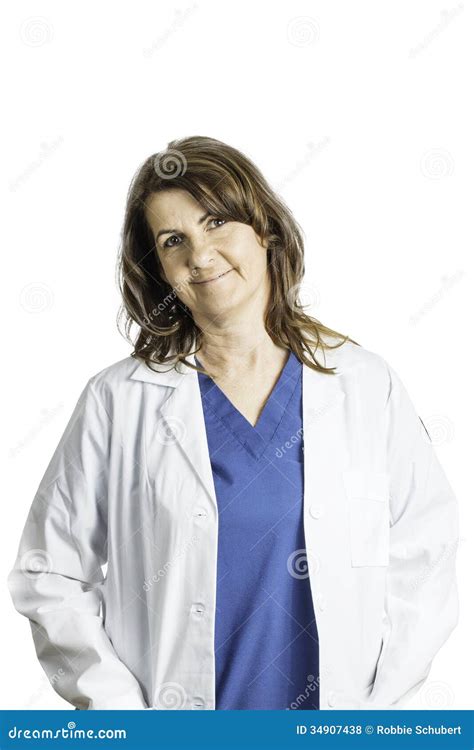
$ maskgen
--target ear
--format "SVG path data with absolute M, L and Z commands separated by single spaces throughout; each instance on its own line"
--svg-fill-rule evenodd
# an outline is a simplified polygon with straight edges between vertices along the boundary
M 262 241 L 259 237 L 259 241 L 261 245 L 264 249 L 268 250 L 270 243 L 270 239 L 269 235 L 265 235 L 265 236 Z

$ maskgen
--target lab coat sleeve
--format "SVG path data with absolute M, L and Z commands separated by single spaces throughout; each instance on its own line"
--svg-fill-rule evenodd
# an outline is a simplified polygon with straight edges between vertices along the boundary
M 385 418 L 390 494 L 390 551 L 385 600 L 385 618 L 386 628 L 373 686 L 366 708 L 402 709 L 427 679 L 433 659 L 458 622 L 458 596 L 455 561 L 459 538 L 457 501 L 438 459 L 428 433 L 397 373 L 386 363 L 390 378 L 389 392 L 385 407 Z
M 118 656 L 104 628 L 101 612 L 101 585 L 105 579 L 102 568 L 107 559 L 107 498 L 110 419 L 94 388 L 93 377 L 84 388 L 34 497 L 21 538 L 16 562 L 8 577 L 8 586 L 16 609 L 29 619 L 37 656 L 53 687 L 59 695 L 79 709 L 143 709 L 147 707 L 138 681 Z

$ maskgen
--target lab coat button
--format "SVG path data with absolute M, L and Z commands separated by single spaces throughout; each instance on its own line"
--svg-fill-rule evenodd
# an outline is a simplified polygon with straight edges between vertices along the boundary
M 203 708 L 205 704 L 204 700 L 200 697 L 197 696 L 192 698 L 192 708 L 195 709 L 201 709 Z
M 199 616 L 202 616 L 205 610 L 205 608 L 204 604 L 200 603 L 193 603 L 191 609 L 192 612 Z
M 334 707 L 336 704 L 336 695 L 334 691 L 330 691 L 327 695 L 327 702 L 329 707 Z
M 314 504 L 310 506 L 309 511 L 310 515 L 315 519 L 320 519 L 324 514 L 324 506 L 322 505 Z
M 196 507 L 194 510 L 194 516 L 201 518 L 206 518 L 207 516 L 207 511 L 202 507 Z

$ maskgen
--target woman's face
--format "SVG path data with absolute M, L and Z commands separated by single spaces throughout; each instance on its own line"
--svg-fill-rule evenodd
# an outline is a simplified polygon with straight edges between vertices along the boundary
M 205 210 L 187 191 L 180 189 L 170 189 L 150 195 L 146 201 L 145 216 L 154 236 L 158 255 L 163 271 L 164 278 L 175 291 L 177 296 L 189 309 L 195 318 L 217 316 L 241 311 L 247 305 L 252 304 L 253 312 L 257 312 L 255 305 L 264 309 L 270 289 L 270 280 L 267 272 L 266 245 L 262 245 L 252 227 L 236 221 L 228 221 L 216 216 L 207 215 Z

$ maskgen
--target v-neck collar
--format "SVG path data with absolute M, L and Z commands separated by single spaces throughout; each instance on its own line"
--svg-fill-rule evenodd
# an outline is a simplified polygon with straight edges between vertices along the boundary
M 208 376 L 202 373 L 198 373 L 201 396 L 204 404 L 213 410 L 215 414 L 254 457 L 260 458 L 272 440 L 280 424 L 286 409 L 297 385 L 301 364 L 294 354 L 290 351 L 288 358 L 259 416 L 257 423 L 254 427 L 232 403 L 215 382 Z M 196 364 L 200 365 L 199 360 L 195 356 Z

